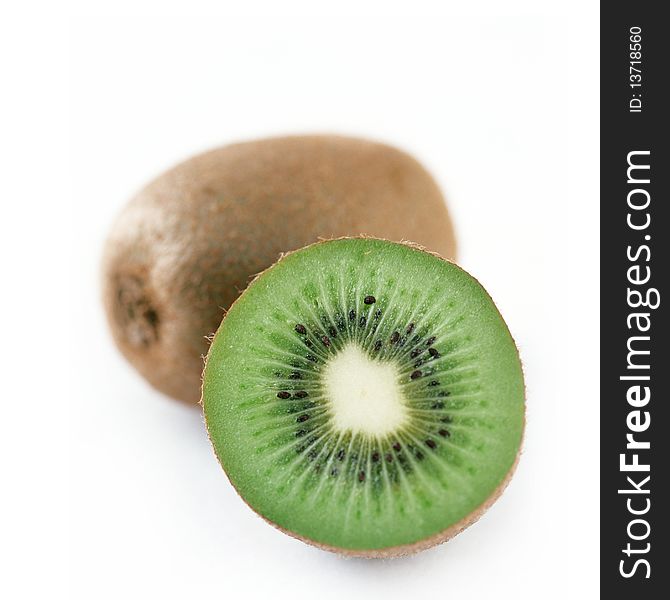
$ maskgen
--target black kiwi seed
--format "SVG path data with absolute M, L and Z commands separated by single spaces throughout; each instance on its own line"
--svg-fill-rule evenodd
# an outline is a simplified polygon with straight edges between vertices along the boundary
M 401 446 L 399 442 L 395 442 L 393 445 L 393 449 L 397 452 L 400 452 L 401 448 Z
M 377 309 L 374 314 L 374 319 L 377 320 L 381 317 L 382 313 L 381 309 Z
M 440 391 L 438 394 L 438 396 L 442 397 L 446 397 L 450 395 L 450 392 L 445 390 L 444 391 Z
M 360 471 L 358 475 L 358 478 L 359 482 L 364 482 L 365 478 L 365 473 L 364 471 Z
M 428 349 L 429 353 L 432 357 L 437 358 L 441 355 L 439 353 L 434 347 L 433 349 L 432 347 Z
M 345 451 L 342 449 L 337 453 L 336 458 L 340 461 L 342 461 L 344 459 L 345 455 Z
M 436 341 L 436 337 L 434 335 L 426 340 L 426 346 L 430 346 Z
M 355 320 L 356 316 L 355 310 L 351 309 L 348 314 L 348 317 L 350 321 L 351 321 Z
M 437 401 L 439 402 L 435 402 L 432 406 L 432 409 L 443 409 L 445 405 L 444 406 L 444 402 L 440 401 Z
M 410 379 L 414 380 L 420 377 L 421 377 L 422 373 L 420 370 L 414 370 L 410 375 Z
M 382 342 L 381 340 L 377 340 L 374 345 L 373 347 L 375 351 L 379 351 L 380 350 L 382 346 Z
M 416 358 L 421 352 L 421 350 L 419 349 L 415 349 L 411 351 L 410 356 L 412 358 Z
M 424 441 L 426 442 L 425 443 L 429 448 L 434 449 L 435 449 L 437 445 L 436 444 L 432 439 L 428 439 Z
M 301 374 L 297 371 L 293 371 L 289 376 L 289 378 L 294 380 L 298 380 L 302 378 Z
M 406 334 L 409 335 L 412 333 L 415 327 L 415 325 L 414 323 L 410 323 L 407 328 L 406 330 Z
M 337 468 L 333 468 L 330 473 L 333 477 L 337 476 L 339 472 Z
M 440 436 L 445 437 L 449 437 L 450 435 L 449 431 L 445 429 L 440 429 L 438 432 Z
M 362 329 L 363 328 L 366 326 L 367 320 L 365 316 L 361 316 L 359 320 L 359 325 Z
M 291 397 L 291 393 L 285 391 L 281 391 L 277 393 L 277 398 L 282 399 L 287 399 Z
M 376 302 L 376 298 L 374 296 L 370 295 L 369 295 L 364 298 L 364 302 L 366 305 L 370 305 L 375 303 Z
M 318 358 L 315 356 L 310 354 L 306 354 L 306 359 L 312 362 L 316 363 L 318 362 Z
M 295 329 L 296 332 L 302 335 L 305 335 L 307 332 L 306 327 L 303 325 L 299 323 L 300 324 L 296 324 Z
M 307 414 L 302 414 L 295 420 L 300 423 L 305 421 L 309 419 L 309 415 Z
M 305 398 L 309 395 L 308 394 L 307 392 L 303 390 L 298 390 L 300 391 L 296 391 L 294 395 L 297 398 L 301 398 L 299 399 Z
M 330 326 L 328 330 L 329 333 L 331 337 L 337 337 L 337 331 L 335 327 L 334 326 Z
M 327 347 L 331 346 L 331 342 L 327 335 L 322 335 L 321 338 L 322 343 Z
M 371 457 L 371 460 L 374 462 L 378 462 L 380 458 L 380 456 L 378 452 L 374 452 Z
M 388 452 L 385 456 L 385 460 L 389 463 L 393 462 L 393 455 L 389 453 Z
M 428 383 L 428 387 L 434 387 L 439 385 L 439 381 L 435 380 L 433 380 Z
M 302 429 L 299 430 L 295 432 L 295 437 L 301 437 L 305 435 L 307 433 L 306 430 Z
M 390 343 L 394 344 L 397 343 L 400 337 L 400 334 L 396 331 L 391 335 L 390 339 Z

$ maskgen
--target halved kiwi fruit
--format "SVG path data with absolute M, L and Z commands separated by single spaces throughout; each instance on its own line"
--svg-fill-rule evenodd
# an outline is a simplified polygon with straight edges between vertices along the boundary
M 318 243 L 285 256 L 256 279 L 230 309 L 213 340 L 204 371 L 203 402 L 207 428 L 216 453 L 234 487 L 251 508 L 280 529 L 307 542 L 345 554 L 372 557 L 401 555 L 444 541 L 474 521 L 502 492 L 519 456 L 524 424 L 524 384 L 518 352 L 503 319 L 483 287 L 461 268 L 415 246 L 359 237 Z

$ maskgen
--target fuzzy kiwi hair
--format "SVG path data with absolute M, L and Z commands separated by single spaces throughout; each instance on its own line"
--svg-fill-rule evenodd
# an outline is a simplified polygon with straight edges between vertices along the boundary
M 349 137 L 320 135 L 273 138 L 229 145 L 191 158 L 167 171 L 142 189 L 121 212 L 109 235 L 103 256 L 103 302 L 114 340 L 125 357 L 158 390 L 189 403 L 198 403 L 203 354 L 208 350 L 207 338 L 217 329 L 224 312 L 247 285 L 251 277 L 272 265 L 280 254 L 325 238 L 365 234 L 395 240 L 411 239 L 452 259 L 456 253 L 455 235 L 442 193 L 429 173 L 411 156 L 387 145 Z
M 415 245 L 368 238 L 347 238 L 320 242 L 287 254 L 259 275 L 232 306 L 214 338 L 204 371 L 202 400 L 208 433 L 217 457 L 237 493 L 261 517 L 285 533 L 317 547 L 349 556 L 384 558 L 413 553 L 444 542 L 474 522 L 497 500 L 511 479 L 519 458 L 525 424 L 525 391 L 519 354 L 505 323 L 487 292 L 475 279 L 453 263 Z

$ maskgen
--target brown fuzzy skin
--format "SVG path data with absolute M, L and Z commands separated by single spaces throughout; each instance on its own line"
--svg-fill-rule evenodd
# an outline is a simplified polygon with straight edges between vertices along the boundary
M 526 422 L 525 403 L 524 398 L 524 412 L 521 441 L 514 462 L 503 479 L 484 502 L 458 522 L 432 536 L 407 544 L 378 549 L 363 549 L 355 550 L 327 545 L 297 534 L 280 526 L 256 511 L 239 492 L 226 470 L 209 433 L 209 426 L 204 404 L 204 379 L 201 388 L 201 396 L 200 403 L 203 409 L 208 437 L 216 458 L 234 489 L 247 506 L 265 521 L 280 531 L 305 543 L 323 550 L 335 553 L 348 558 L 383 559 L 399 558 L 420 552 L 448 541 L 476 522 L 500 497 L 509 484 L 516 470 L 522 453 Z M 425 252 L 448 262 L 454 261 L 415 242 L 403 240 L 398 242 L 420 252 Z M 275 263 L 255 276 L 249 285 L 253 285 L 262 275 L 295 251 L 281 254 Z M 324 239 L 309 245 L 325 243 L 339 239 L 347 239 L 346 236 L 340 238 Z M 373 238 L 374 236 L 347 236 L 356 237 Z M 241 299 L 241 295 L 233 304 Z M 205 356 L 205 364 L 209 355 Z
M 192 404 L 199 402 L 202 359 L 208 348 L 206 337 L 216 331 L 224 313 L 255 274 L 271 266 L 282 253 L 300 248 L 321 238 L 366 235 L 393 240 L 412 240 L 448 258 L 455 258 L 456 247 L 453 229 L 441 191 L 426 170 L 410 156 L 389 146 L 358 139 L 334 136 L 305 136 L 268 139 L 231 145 L 191 158 L 158 177 L 131 200 L 117 220 L 109 236 L 103 258 L 103 301 L 113 336 L 122 353 L 154 387 L 171 396 Z

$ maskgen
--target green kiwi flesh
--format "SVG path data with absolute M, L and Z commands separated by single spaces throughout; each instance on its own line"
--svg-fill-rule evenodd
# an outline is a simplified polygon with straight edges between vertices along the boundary
M 208 354 L 203 379 L 203 405 L 209 435 L 219 461 L 239 494 L 254 511 L 287 533 L 321 547 L 350 555 L 379 557 L 399 555 L 427 547 L 450 537 L 477 518 L 499 495 L 511 475 L 520 450 L 524 425 L 524 383 L 518 352 L 505 323 L 488 294 L 476 280 L 458 266 L 412 245 L 359 238 L 321 242 L 287 255 L 259 276 L 232 306 L 216 334 Z

